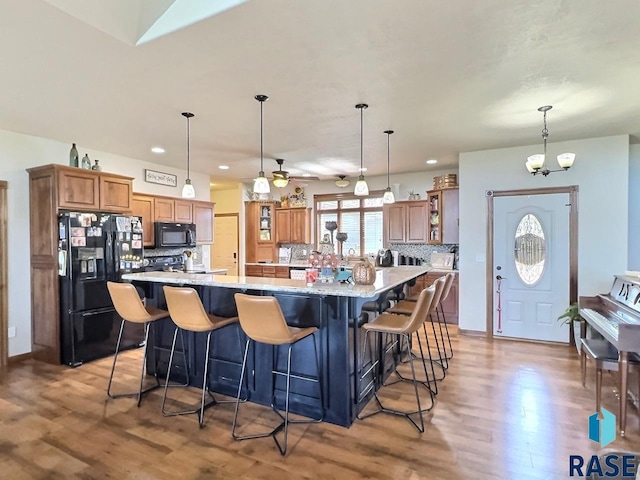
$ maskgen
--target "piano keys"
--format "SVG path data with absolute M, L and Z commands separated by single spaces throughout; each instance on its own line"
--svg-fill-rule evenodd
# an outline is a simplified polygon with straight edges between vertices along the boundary
M 619 420 L 620 432 L 623 436 L 626 424 L 628 377 L 628 353 L 633 352 L 640 353 L 640 278 L 623 275 L 616 275 L 609 293 L 592 296 L 583 296 L 579 298 L 580 314 L 592 328 L 598 332 L 619 351 L 620 391 L 620 405 Z

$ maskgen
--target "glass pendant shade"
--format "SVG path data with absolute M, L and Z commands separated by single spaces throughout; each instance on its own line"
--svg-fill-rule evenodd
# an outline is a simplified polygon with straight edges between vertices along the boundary
M 360 175 L 358 180 L 355 185 L 354 194 L 358 196 L 364 196 L 369 195 L 369 190 L 367 182 L 365 180 L 363 175 Z
M 257 95 L 253 98 L 260 102 L 260 169 L 258 177 L 254 181 L 254 185 L 253 192 L 260 194 L 266 194 L 270 193 L 270 187 L 268 179 L 265 176 L 263 169 L 263 106 L 264 102 L 268 100 L 269 97 L 265 95 Z
M 270 188 L 268 179 L 264 176 L 264 172 L 260 171 L 259 175 L 254 181 L 254 185 L 253 192 L 260 194 L 266 194 L 270 193 Z
M 559 155 L 558 154 L 557 159 L 558 163 L 561 168 L 566 169 L 570 168 L 573 164 L 575 159 L 575 154 L 573 153 L 564 153 Z
M 191 180 L 187 178 L 185 181 L 185 184 L 182 189 L 182 195 L 181 193 L 182 198 L 187 198 L 191 199 L 195 198 L 196 194 L 195 189 L 191 182 Z
M 383 132 L 387 135 L 387 188 L 386 188 L 382 199 L 384 204 L 391 204 L 395 203 L 395 198 L 393 193 L 390 187 L 390 135 L 395 132 L 392 130 L 387 130 Z
M 182 198 L 188 198 L 190 199 L 195 198 L 196 194 L 195 189 L 191 182 L 190 175 L 190 120 L 195 114 L 188 112 L 183 112 L 181 115 L 187 119 L 187 176 L 181 194 Z
M 383 203 L 386 204 L 391 204 L 395 203 L 395 198 L 393 193 L 390 187 L 387 187 L 387 188 L 384 193 L 383 198 Z
M 530 167 L 534 170 L 537 170 L 542 168 L 544 164 L 545 156 L 544 154 L 536 154 L 528 157 L 527 162 Z
M 282 188 L 287 186 L 288 184 L 288 179 L 283 177 L 278 177 L 280 176 L 273 178 L 273 185 L 278 188 Z
M 535 171 L 532 167 L 528 160 L 526 163 L 525 161 L 525 165 L 529 173 L 534 173 Z

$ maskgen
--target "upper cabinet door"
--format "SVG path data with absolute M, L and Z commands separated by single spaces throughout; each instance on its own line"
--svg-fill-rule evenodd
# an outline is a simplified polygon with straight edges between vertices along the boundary
M 174 200 L 165 198 L 154 198 L 154 221 L 159 222 L 175 222 L 175 217 L 174 210 L 175 204 Z
M 406 204 L 406 217 L 407 221 L 406 236 L 406 243 L 427 243 L 427 202 L 421 201 L 423 202 L 411 202 Z
M 196 226 L 196 236 L 197 244 L 214 244 L 214 204 L 203 202 L 201 203 L 197 202 L 193 202 L 193 219 Z
M 296 208 L 290 210 L 290 229 L 291 235 L 290 239 L 291 243 L 298 244 L 311 243 L 311 209 L 307 208 Z
M 193 223 L 193 217 L 192 208 L 193 202 L 189 201 L 179 200 L 175 200 L 175 208 L 174 212 L 175 218 L 175 222 L 182 223 Z
M 405 233 L 406 213 L 405 205 L 400 203 L 397 203 L 389 205 L 384 205 L 383 217 L 385 247 L 390 243 L 405 243 Z
M 65 170 L 58 171 L 58 206 L 63 209 L 96 210 L 100 208 L 99 194 L 100 188 L 99 175 L 91 171 L 79 169 Z
M 291 243 L 291 214 L 289 209 L 276 209 L 275 214 L 275 242 L 279 244 L 284 243 Z
M 155 197 L 135 194 L 132 200 L 132 213 L 134 216 L 138 216 L 142 218 L 143 233 L 143 246 L 148 247 L 153 246 L 155 242 L 154 235 L 154 226 L 153 222 L 155 217 L 154 212 L 154 198 Z
M 100 210 L 127 212 L 131 211 L 132 201 L 132 180 L 106 175 L 100 175 Z

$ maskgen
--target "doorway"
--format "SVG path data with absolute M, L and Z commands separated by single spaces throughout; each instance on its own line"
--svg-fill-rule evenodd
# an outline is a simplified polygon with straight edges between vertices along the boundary
M 7 187 L 8 185 L 6 181 L 0 181 L 0 368 L 8 366 L 8 310 L 7 253 L 8 248 L 7 229 L 8 218 L 7 195 Z
M 577 186 L 568 186 L 512 191 L 487 191 L 488 209 L 486 290 L 487 298 L 487 337 L 492 336 L 556 342 L 571 342 L 572 336 L 568 328 L 556 320 L 570 303 L 577 301 Z
M 223 268 L 228 270 L 227 275 L 238 275 L 239 229 L 239 217 L 237 213 L 232 214 L 216 214 L 214 220 L 214 243 L 212 247 L 211 260 L 211 268 Z

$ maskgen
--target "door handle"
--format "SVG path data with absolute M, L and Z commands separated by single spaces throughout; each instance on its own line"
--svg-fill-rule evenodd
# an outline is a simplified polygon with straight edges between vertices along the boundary
M 496 278 L 496 280 L 506 280 L 506 278 L 501 276 L 502 275 L 497 275 Z

